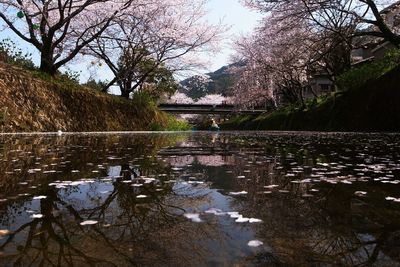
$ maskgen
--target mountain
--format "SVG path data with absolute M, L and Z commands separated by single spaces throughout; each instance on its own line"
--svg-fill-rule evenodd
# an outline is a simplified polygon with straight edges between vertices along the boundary
M 178 92 L 185 94 L 196 101 L 200 98 L 212 94 L 220 94 L 224 96 L 233 96 L 232 88 L 235 82 L 236 74 L 241 70 L 242 70 L 245 64 L 244 62 L 237 62 L 223 67 L 214 72 L 209 73 L 202 75 L 196 75 L 182 81 L 179 87 Z

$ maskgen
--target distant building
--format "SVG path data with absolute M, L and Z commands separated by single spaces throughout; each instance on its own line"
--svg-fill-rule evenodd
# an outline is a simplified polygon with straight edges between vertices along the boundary
M 333 82 L 330 78 L 329 74 L 323 71 L 317 71 L 310 75 L 309 82 L 309 87 L 305 89 L 303 93 L 303 97 L 306 99 L 313 98 L 317 96 L 329 93 L 333 91 Z
M 376 60 L 377 59 L 382 59 L 389 50 L 396 48 L 394 45 L 387 41 L 383 42 L 377 42 L 372 41 L 372 42 L 364 44 L 360 46 L 352 51 L 352 65 L 355 66 L 359 65 Z

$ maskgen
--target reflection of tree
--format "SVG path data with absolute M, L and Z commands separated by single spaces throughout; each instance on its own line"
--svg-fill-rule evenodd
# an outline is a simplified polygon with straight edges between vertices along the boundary
M 84 201 L 77 201 L 71 196 L 81 194 L 80 187 L 57 188 L 46 184 L 55 180 L 77 180 L 81 177 L 93 178 L 106 175 L 106 170 L 102 170 L 98 173 L 91 173 L 98 166 L 122 166 L 126 172 L 133 164 L 140 167 L 140 175 L 155 175 L 159 173 L 171 174 L 170 168 L 156 157 L 159 148 L 175 143 L 179 139 L 183 139 L 178 135 L 136 135 L 132 136 L 67 136 L 57 137 L 43 136 L 11 137 L 4 142 L 5 152 L 0 163 L 1 171 L 0 185 L 4 186 L 0 197 L 8 198 L 7 202 L 1 203 L 0 211 L 2 220 L 0 224 L 14 232 L 0 241 L 0 251 L 4 252 L 5 265 L 72 265 L 83 266 L 100 265 L 104 266 L 147 265 L 191 262 L 197 256 L 200 262 L 200 255 L 206 253 L 204 248 L 189 238 L 200 239 L 211 234 L 211 229 L 207 224 L 196 227 L 182 216 L 183 210 L 178 208 L 185 201 L 171 192 L 173 184 L 145 184 L 139 193 L 148 195 L 147 199 L 136 199 L 137 191 L 131 185 L 116 181 L 112 184 L 113 190 L 106 196 L 101 194 L 96 186 L 99 182 L 90 185 L 90 194 L 95 194 Z M 36 189 L 29 189 L 17 183 L 25 180 L 25 176 L 15 180 L 16 173 L 8 174 L 2 171 L 21 168 L 21 173 L 27 173 L 28 169 L 43 167 L 45 165 L 60 172 L 43 175 L 42 171 L 29 175 L 29 185 L 38 185 Z M 9 198 L 21 192 L 28 192 L 37 195 L 47 195 L 46 199 L 40 200 L 40 212 L 45 217 L 34 219 L 27 218 L 26 211 L 30 206 L 31 196 Z M 96 226 L 81 226 L 80 222 L 88 219 L 100 221 Z M 204 202 L 204 198 L 193 199 L 192 204 L 199 205 Z M 79 174 L 70 174 L 73 169 L 81 170 Z M 130 179 L 141 179 L 135 175 Z M 187 249 L 194 251 L 187 255 Z M 128 172 L 127 177 L 133 174 Z M 185 257 L 190 254 L 192 258 Z M 18 162 L 12 161 L 19 158 Z
M 60 197 L 56 188 L 52 188 L 45 192 L 48 197 L 40 201 L 40 212 L 45 217 L 38 219 L 34 219 L 24 223 L 16 229 L 5 239 L 0 241 L 0 251 L 16 251 L 13 256 L 9 256 L 4 264 L 24 265 L 55 265 L 87 266 L 102 265 L 108 266 L 139 265 L 157 265 L 170 264 L 175 261 L 181 265 L 185 262 L 189 263 L 198 256 L 200 261 L 206 249 L 189 238 L 200 239 L 213 235 L 211 228 L 205 224 L 196 227 L 190 222 L 182 218 L 181 199 L 171 194 L 172 185 L 161 186 L 165 190 L 157 194 L 151 184 L 143 188 L 141 193 L 149 194 L 149 198 L 145 200 L 136 199 L 134 189 L 131 185 L 116 181 L 112 192 L 103 199 L 100 205 L 90 208 L 82 206 L 71 205 L 67 196 Z M 81 226 L 80 222 L 87 219 L 98 220 L 99 224 L 92 226 Z M 193 198 L 192 204 L 202 205 L 204 199 L 200 198 L 197 204 Z M 187 249 L 194 250 L 187 255 Z
M 381 203 L 385 192 L 380 193 L 380 203 L 373 197 L 359 200 L 354 194 L 354 188 L 343 185 L 332 185 L 324 184 L 319 186 L 320 192 L 314 193 L 314 197 L 301 197 L 311 188 L 311 184 L 294 184 L 290 182 L 293 178 L 286 177 L 278 172 L 273 172 L 274 178 L 260 176 L 249 181 L 239 180 L 241 189 L 248 189 L 249 194 L 246 200 L 239 198 L 235 199 L 236 205 L 240 206 L 244 214 L 263 219 L 264 223 L 257 227 L 260 236 L 265 238 L 267 244 L 273 248 L 274 252 L 283 263 L 291 265 L 335 264 L 350 266 L 364 266 L 383 262 L 389 265 L 398 264 L 399 258 L 400 246 L 392 241 L 398 239 L 400 231 L 400 223 L 398 213 Z M 290 193 L 280 193 L 276 190 L 272 195 L 257 194 L 264 186 L 272 183 L 270 179 L 282 189 L 286 189 Z M 371 192 L 379 190 L 375 185 L 373 190 L 368 188 L 364 190 Z M 391 259 L 382 255 L 391 255 Z M 374 185 L 366 185 L 372 189 Z
M 139 190 L 124 181 L 131 180 L 135 183 L 144 183 L 143 178 L 139 177 L 136 170 L 128 164 L 121 164 L 122 177 L 113 182 L 113 190 L 103 198 L 96 185 L 90 184 L 92 196 L 84 202 L 74 202 L 68 195 L 80 192 L 72 189 L 58 189 L 54 187 L 43 186 L 39 192 L 48 198 L 40 200 L 40 211 L 44 218 L 25 221 L 18 218 L 25 201 L 22 197 L 18 201 L 22 205 L 14 206 L 15 212 L 8 214 L 5 210 L 2 214 L 4 224 L 8 226 L 7 219 L 10 214 L 22 224 L 5 239 L 0 241 L 0 251 L 15 251 L 12 255 L 8 256 L 5 264 L 24 265 L 63 265 L 90 266 L 94 265 L 111 266 L 138 265 L 163 265 L 175 263 L 179 265 L 186 265 L 196 259 L 200 262 L 204 257 L 206 248 L 198 243 L 194 242 L 189 238 L 199 240 L 211 236 L 213 231 L 209 225 L 200 225 L 196 227 L 180 215 L 185 211 L 178 207 L 183 205 L 186 200 L 172 193 L 172 183 L 160 183 L 144 184 Z M 144 164 L 144 170 L 139 173 L 169 173 L 168 168 L 161 162 L 157 164 Z M 79 225 L 85 219 L 96 220 L 100 223 L 90 227 Z M 200 205 L 207 200 L 202 197 L 193 197 L 191 202 L 193 206 Z M 138 199 L 134 197 L 140 193 L 147 195 L 147 199 Z M 154 160 L 145 156 L 141 161 L 148 160 Z M 194 251 L 188 254 L 187 249 Z
M 49 197 L 40 201 L 40 213 L 45 216 L 39 219 L 35 219 L 22 225 L 8 236 L 5 242 L 0 245 L 0 250 L 4 250 L 9 246 L 17 246 L 18 253 L 12 261 L 14 265 L 19 265 L 23 266 L 32 265 L 49 265 L 53 266 L 70 265 L 74 265 L 74 261 L 78 259 L 80 263 L 92 266 L 99 263 L 114 264 L 106 260 L 97 258 L 85 253 L 76 245 L 71 240 L 80 227 L 81 231 L 83 229 L 79 224 L 81 218 L 78 212 L 71 206 L 67 203 L 61 200 L 58 196 L 56 190 L 50 190 L 46 192 Z M 63 217 L 56 214 L 61 209 L 66 210 L 75 219 L 75 223 L 66 225 Z M 21 235 L 24 236 L 24 243 L 19 243 L 18 240 L 21 240 Z

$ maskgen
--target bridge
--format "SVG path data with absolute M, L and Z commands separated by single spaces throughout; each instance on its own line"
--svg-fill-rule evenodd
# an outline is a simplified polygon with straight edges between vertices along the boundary
M 167 156 L 210 156 L 214 155 L 225 156 L 231 156 L 234 154 L 233 153 L 221 148 L 213 147 L 207 147 L 204 146 L 200 147 L 172 147 L 164 149 L 161 149 L 158 153 L 158 155 Z
M 179 114 L 237 114 L 254 115 L 258 115 L 267 112 L 267 110 L 246 110 L 238 109 L 236 106 L 229 104 L 214 105 L 210 104 L 159 104 L 159 109 L 165 112 Z

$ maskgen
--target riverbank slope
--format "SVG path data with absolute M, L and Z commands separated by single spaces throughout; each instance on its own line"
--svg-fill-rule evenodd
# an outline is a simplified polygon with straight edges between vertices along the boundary
M 0 131 L 5 132 L 25 132 L 40 131 L 44 132 L 61 130 L 66 131 L 120 131 L 149 130 L 155 127 L 161 128 L 166 127 L 171 118 L 164 113 L 158 110 L 156 106 L 143 101 L 131 101 L 115 96 L 108 95 L 72 82 L 61 81 L 44 76 L 39 73 L 29 71 L 0 62 Z
M 258 116 L 238 116 L 228 121 L 222 125 L 222 129 L 227 130 L 283 130 L 324 131 L 350 131 L 373 132 L 395 132 L 400 131 L 400 65 L 383 76 L 375 80 L 367 82 L 364 86 L 356 89 L 346 91 L 339 95 L 329 97 L 324 102 L 308 108 L 309 109 L 282 109 L 269 114 Z

